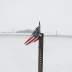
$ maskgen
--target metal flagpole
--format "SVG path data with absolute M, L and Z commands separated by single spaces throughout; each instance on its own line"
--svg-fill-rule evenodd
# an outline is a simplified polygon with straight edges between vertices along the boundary
M 39 37 L 39 42 L 38 55 L 38 72 L 43 72 L 43 42 L 44 34 L 40 32 Z M 39 23 L 39 28 L 40 26 L 40 21 Z M 40 31 L 40 30 L 39 29 L 39 31 Z
M 40 32 L 40 23 L 39 21 L 39 26 L 35 29 L 31 36 L 31 38 L 30 36 L 28 40 L 27 38 L 27 41 L 23 44 L 27 45 L 33 42 L 36 42 L 38 39 L 39 43 L 38 54 L 38 72 L 43 72 L 43 40 L 44 34 Z
M 38 72 L 43 72 L 43 40 L 44 34 L 42 33 L 40 33 L 39 42 L 38 55 Z

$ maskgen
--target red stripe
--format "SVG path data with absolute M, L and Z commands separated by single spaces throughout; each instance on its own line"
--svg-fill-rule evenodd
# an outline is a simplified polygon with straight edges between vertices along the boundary
M 33 39 L 26 44 L 27 45 L 33 42 L 36 38 L 35 36 L 34 39 Z
M 39 41 L 39 36 L 38 38 L 34 40 L 35 43 L 38 39 Z
M 26 43 L 34 37 L 32 35 L 24 44 Z
M 26 44 L 33 40 L 35 37 L 32 38 L 28 41 L 24 44 Z

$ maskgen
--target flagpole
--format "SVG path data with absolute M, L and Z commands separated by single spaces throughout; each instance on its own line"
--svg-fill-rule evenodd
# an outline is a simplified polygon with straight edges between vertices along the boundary
M 38 72 L 43 72 L 43 40 L 44 34 L 42 33 L 41 32 L 39 38 L 39 42 L 38 55 Z
M 39 40 L 39 44 L 38 53 L 38 72 L 43 72 L 43 40 L 44 34 L 40 32 L 40 22 L 39 20 L 39 25 L 34 31 L 32 34 L 32 36 L 23 44 L 27 45 L 38 40 Z

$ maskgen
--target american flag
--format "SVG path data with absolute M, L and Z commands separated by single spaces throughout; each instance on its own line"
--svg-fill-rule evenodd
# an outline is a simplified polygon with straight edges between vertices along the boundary
M 30 39 L 26 39 L 28 40 L 23 44 L 27 45 L 33 42 L 35 42 L 39 40 L 40 30 L 40 23 L 39 21 L 39 26 L 37 27 L 29 38 Z

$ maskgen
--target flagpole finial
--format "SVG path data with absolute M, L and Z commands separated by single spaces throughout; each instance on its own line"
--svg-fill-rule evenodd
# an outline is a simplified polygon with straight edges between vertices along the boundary
M 39 22 L 39 28 L 40 26 L 40 20 Z M 40 28 L 39 31 L 40 33 Z

